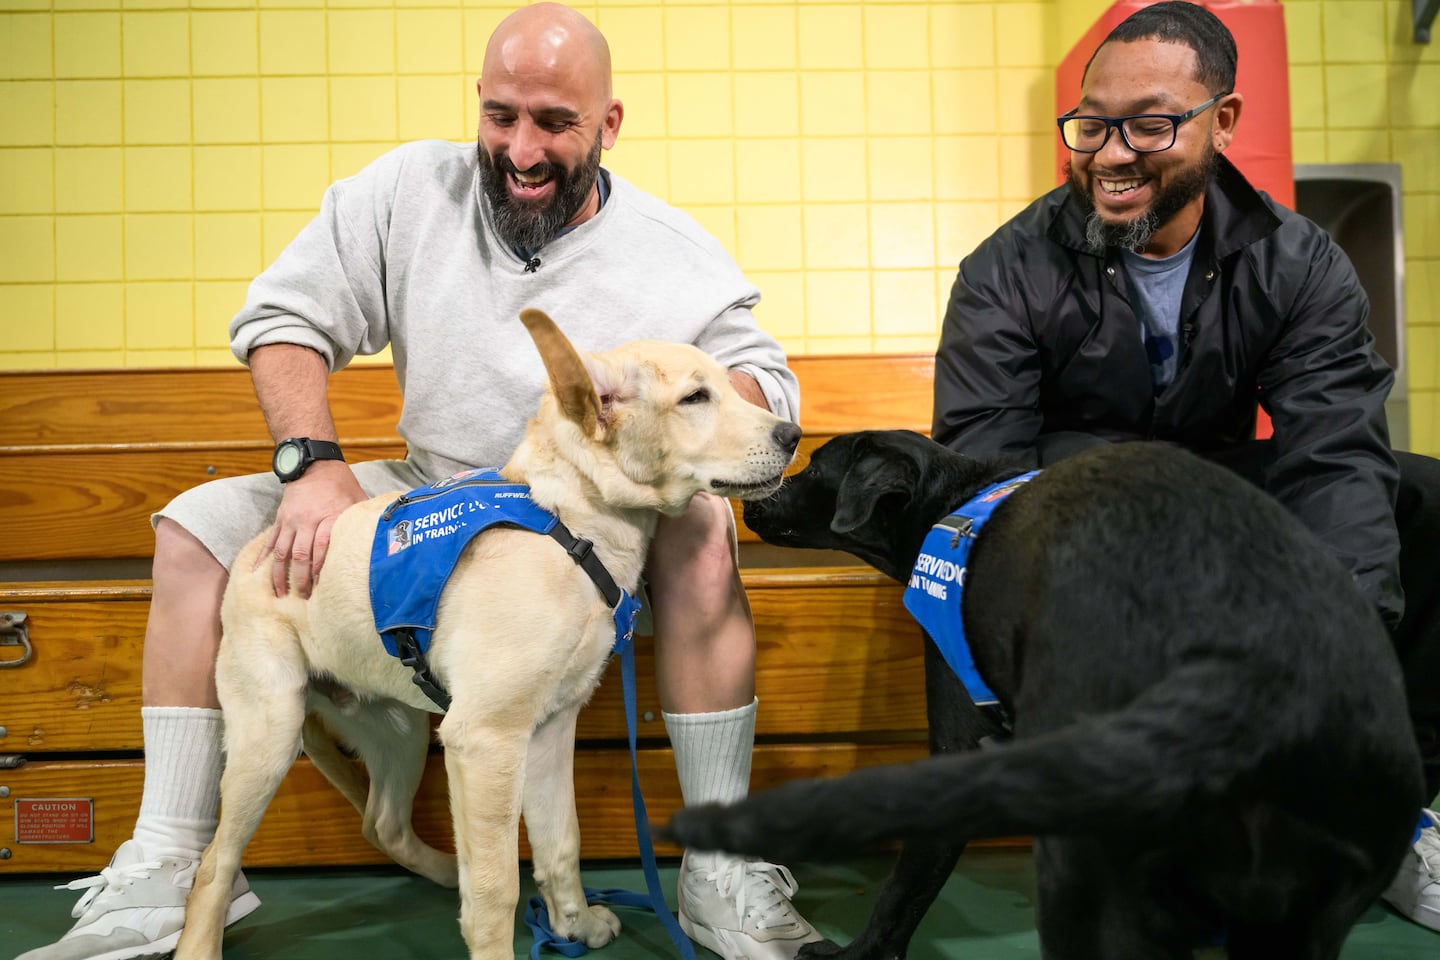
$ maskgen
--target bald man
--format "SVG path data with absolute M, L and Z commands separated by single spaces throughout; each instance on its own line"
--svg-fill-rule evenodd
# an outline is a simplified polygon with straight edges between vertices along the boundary
M 690 218 L 600 167 L 600 154 L 614 145 L 625 110 L 612 95 L 608 44 L 590 21 L 564 6 L 537 3 L 507 16 L 488 43 L 482 68 L 478 149 L 434 140 L 403 145 L 327 191 L 319 214 L 254 282 L 230 329 L 233 353 L 248 366 L 274 440 L 313 440 L 299 470 L 217 480 L 185 492 L 155 516 L 154 594 L 146 630 L 142 716 L 146 750 L 144 793 L 135 831 L 101 875 L 69 885 L 87 891 L 73 911 L 77 923 L 63 938 L 18 960 L 121 960 L 166 952 L 176 944 L 195 867 L 216 826 L 223 727 L 214 685 L 220 599 L 238 549 L 269 525 L 276 591 L 307 594 L 323 569 L 331 525 L 346 506 L 380 492 L 417 487 L 469 467 L 504 464 L 536 406 L 546 375 L 517 317 L 525 306 L 544 309 L 586 350 L 603 350 L 633 339 L 660 338 L 693 343 L 725 364 L 742 395 L 792 420 L 798 415 L 798 386 L 777 343 L 758 328 L 750 311 L 760 297 L 721 246 Z M 661 520 L 647 566 L 661 704 L 686 804 L 737 799 L 748 790 L 755 713 L 753 625 L 736 566 L 732 513 L 724 500 L 701 494 L 683 516 Z M 687 853 L 680 872 L 681 924 L 694 939 L 730 960 L 786 960 L 818 935 L 790 906 L 795 880 L 783 866 Z M 345 463 L 326 398 L 326 377 L 355 358 L 390 347 L 405 401 L 397 432 L 408 442 L 406 460 Z M 260 905 L 241 877 L 226 921 L 234 923 Z

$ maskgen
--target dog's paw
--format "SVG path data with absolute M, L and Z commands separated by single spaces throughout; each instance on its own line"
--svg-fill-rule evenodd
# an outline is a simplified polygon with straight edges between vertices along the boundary
M 796 955 L 796 960 L 848 960 L 849 947 L 844 947 L 829 939 L 803 944 Z
M 607 907 L 601 904 L 591 904 L 577 915 L 571 929 L 556 932 L 572 941 L 583 942 L 588 948 L 596 948 L 606 945 L 617 937 L 621 929 L 621 923 L 618 917 Z

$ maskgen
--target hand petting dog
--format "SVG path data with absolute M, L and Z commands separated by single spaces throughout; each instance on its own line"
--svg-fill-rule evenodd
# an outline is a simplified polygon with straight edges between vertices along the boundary
M 443 854 L 417 838 L 411 824 L 412 800 L 423 770 L 434 702 L 413 680 L 415 673 L 383 647 L 372 610 L 371 561 L 378 520 L 396 496 L 388 494 L 352 505 L 335 522 L 324 574 L 307 598 L 297 589 L 277 597 L 262 533 L 241 553 L 224 597 L 217 686 L 225 716 L 228 751 L 219 828 L 199 867 L 176 954 L 182 960 L 219 960 L 226 913 L 243 851 L 300 746 L 361 813 L 365 837 L 403 866 L 461 892 L 460 924 L 472 960 L 512 960 L 514 917 L 519 888 L 518 824 L 523 811 L 535 872 L 556 936 L 599 947 L 617 936 L 621 924 L 606 906 L 587 904 L 579 874 L 580 841 L 571 773 L 577 713 L 594 690 L 617 638 L 616 617 L 589 574 L 552 537 L 509 526 L 488 527 L 468 542 L 440 592 L 427 652 L 429 671 L 452 699 L 438 732 L 443 744 L 458 855 Z M 744 499 L 776 491 L 798 445 L 800 428 L 741 398 L 725 369 L 693 345 L 638 341 L 601 354 L 581 354 L 542 312 L 527 309 L 521 316 L 545 362 L 550 383 L 520 445 L 501 472 L 506 480 L 528 485 L 530 503 L 554 515 L 574 537 L 588 541 L 614 584 L 633 595 L 658 517 L 683 512 L 699 492 Z M 417 553 L 465 524 L 426 528 L 424 541 L 406 537 L 405 550 Z M 369 783 L 350 758 L 349 751 L 362 758 Z

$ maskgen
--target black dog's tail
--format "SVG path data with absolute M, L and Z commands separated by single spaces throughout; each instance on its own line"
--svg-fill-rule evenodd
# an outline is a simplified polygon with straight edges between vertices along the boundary
M 1235 796 L 1239 778 L 1252 777 L 1277 758 L 1285 770 L 1296 770 L 1295 758 L 1275 757 L 1275 750 L 1285 750 L 1282 726 L 1295 724 L 1295 716 L 1241 716 L 1234 703 L 1264 704 L 1264 690 L 1236 692 L 1245 675 L 1220 661 L 1185 664 L 1119 711 L 1082 719 L 1066 727 L 991 750 L 933 757 L 913 764 L 870 768 L 837 779 L 796 781 L 756 795 L 736 805 L 688 808 L 678 812 L 665 833 L 682 845 L 788 860 L 833 857 L 886 841 L 944 836 L 959 841 L 1011 836 L 1163 831 L 1180 823 L 1196 801 Z M 1362 869 L 1370 868 L 1365 850 L 1330 838 L 1338 834 L 1316 823 L 1316 841 Z M 1345 757 L 1320 757 L 1317 765 L 1340 768 L 1321 774 L 1324 784 L 1346 781 Z M 1297 808 L 1308 818 L 1304 801 L 1276 806 L 1269 809 L 1287 820 Z M 1384 792 L 1393 781 L 1379 777 L 1367 786 Z M 1293 792 L 1304 798 L 1307 784 L 1293 784 Z M 1293 825 L 1309 832 L 1303 820 Z

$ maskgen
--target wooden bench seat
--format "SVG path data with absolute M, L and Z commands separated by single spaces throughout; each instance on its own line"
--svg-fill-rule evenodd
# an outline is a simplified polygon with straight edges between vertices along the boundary
M 0 635 L 0 787 L 0 873 L 94 870 L 128 834 L 138 808 L 143 772 L 139 713 L 141 652 L 149 595 L 150 514 L 177 492 L 210 478 L 266 470 L 272 445 L 244 370 L 0 372 L 0 514 L 8 537 L 0 562 L 0 613 L 22 614 L 31 654 L 25 665 L 6 667 L 23 649 Z M 833 775 L 867 764 L 913 760 L 925 753 L 921 633 L 900 604 L 900 586 L 843 554 L 778 549 L 759 542 L 741 523 L 742 573 L 757 624 L 759 717 L 753 783 L 758 788 L 803 775 Z M 872 426 L 928 427 L 930 357 L 795 357 L 802 384 L 804 452 L 838 432 Z M 635 857 L 619 664 L 613 663 L 577 730 L 576 786 L 587 858 Z M 303 759 L 292 771 L 245 857 L 250 865 L 315 865 L 383 862 L 359 835 L 357 816 Z M 331 402 L 349 459 L 402 456 L 403 444 L 392 432 L 399 412 L 398 391 L 389 367 L 352 367 L 331 378 Z M 662 820 L 681 802 L 654 686 L 652 649 L 644 640 L 636 646 L 642 781 L 653 820 Z M 16 843 L 16 801 L 76 796 L 93 802 L 94 832 L 91 843 Z M 421 833 L 450 847 L 441 759 L 434 755 L 416 810 Z

